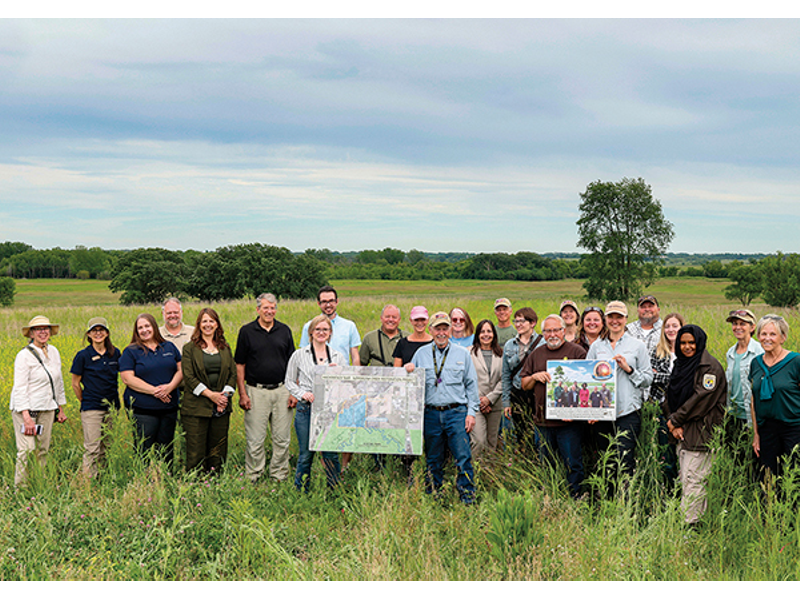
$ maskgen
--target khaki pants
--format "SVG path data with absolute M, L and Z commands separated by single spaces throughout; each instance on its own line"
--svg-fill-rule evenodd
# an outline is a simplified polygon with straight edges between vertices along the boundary
M 478 412 L 475 416 L 476 421 L 473 429 L 470 433 L 471 446 L 473 457 L 479 456 L 488 450 L 494 452 L 497 450 L 500 423 L 502 416 L 502 409 L 490 411 L 488 414 Z
M 690 524 L 697 522 L 704 513 L 707 505 L 706 499 L 705 480 L 711 470 L 712 464 L 712 453 L 702 451 L 691 451 L 684 448 L 682 443 L 679 443 L 677 449 L 679 464 L 679 475 L 682 487 L 681 507 L 685 517 L 685 522 Z
M 89 410 L 80 412 L 84 438 L 83 473 L 94 479 L 98 473 L 98 466 L 104 465 L 106 449 L 104 435 L 112 426 L 113 419 L 110 410 Z
M 34 420 L 36 424 L 43 426 L 41 435 L 27 436 L 21 430 L 24 426 L 24 420 L 21 412 L 12 411 L 12 420 L 16 438 L 17 454 L 15 474 L 15 487 L 24 484 L 27 477 L 27 460 L 30 453 L 37 451 L 39 463 L 42 468 L 46 465 L 46 458 L 51 440 L 52 428 L 55 418 L 55 410 L 40 411 Z
M 247 476 L 254 482 L 265 471 L 266 458 L 264 445 L 268 426 L 271 426 L 272 448 L 272 455 L 269 468 L 269 476 L 282 482 L 289 477 L 289 449 L 293 416 L 293 410 L 287 407 L 289 393 L 283 384 L 275 390 L 268 390 L 247 385 L 246 390 L 252 405 L 250 411 L 245 411 L 244 424 L 246 437 L 245 464 Z

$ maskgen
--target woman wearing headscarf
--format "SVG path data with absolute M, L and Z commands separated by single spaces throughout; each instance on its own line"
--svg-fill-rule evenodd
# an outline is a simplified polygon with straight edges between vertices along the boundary
M 46 316 L 35 316 L 22 331 L 23 335 L 30 340 L 26 347 L 19 351 L 14 362 L 14 380 L 10 398 L 10 407 L 16 440 L 17 454 L 15 477 L 15 485 L 19 486 L 26 481 L 27 458 L 30 453 L 37 451 L 40 465 L 45 466 L 54 421 L 63 422 L 67 419 L 62 407 L 66 404 L 66 399 L 61 369 L 61 360 L 57 349 L 49 344 L 49 339 L 59 331 L 59 324 L 51 323 Z
M 695 524 L 705 511 L 706 505 L 704 481 L 711 469 L 712 461 L 709 445 L 715 428 L 722 425 L 727 397 L 727 381 L 723 367 L 706 349 L 707 334 L 698 326 L 689 324 L 679 328 L 675 350 L 676 357 L 666 394 L 666 401 L 662 404 L 669 432 L 676 442 L 682 493 L 681 505 L 687 524 Z

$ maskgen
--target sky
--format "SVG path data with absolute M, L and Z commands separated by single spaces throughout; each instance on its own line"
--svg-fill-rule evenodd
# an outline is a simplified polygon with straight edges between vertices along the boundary
M 670 252 L 797 252 L 800 219 L 800 19 L 133 19 L 4 19 L 0 20 L 0 240 L 24 241 L 38 248 L 65 247 L 209 249 L 257 241 L 300 251 L 313 247 L 342 251 L 389 248 L 437 252 L 576 252 L 579 195 L 591 182 L 643 177 L 676 230 Z

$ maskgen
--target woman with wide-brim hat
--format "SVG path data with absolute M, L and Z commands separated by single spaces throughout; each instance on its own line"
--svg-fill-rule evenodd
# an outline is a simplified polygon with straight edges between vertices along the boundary
M 24 484 L 27 478 L 27 457 L 32 452 L 37 451 L 40 466 L 44 468 L 51 439 L 53 421 L 63 422 L 67 419 L 62 407 L 67 403 L 61 370 L 61 360 L 57 349 L 48 343 L 50 338 L 58 333 L 59 325 L 51 322 L 47 317 L 39 315 L 34 317 L 22 330 L 23 335 L 31 341 L 17 354 L 14 365 L 14 381 L 10 399 L 10 406 L 16 439 L 17 455 L 15 474 L 15 485 Z

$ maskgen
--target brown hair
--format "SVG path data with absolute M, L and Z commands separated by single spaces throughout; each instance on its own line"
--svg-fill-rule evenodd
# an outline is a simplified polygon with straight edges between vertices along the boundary
M 487 324 L 491 327 L 493 337 L 491 344 L 491 350 L 497 357 L 502 357 L 503 353 L 503 349 L 498 345 L 498 335 L 494 323 L 488 319 L 484 319 L 478 323 L 475 332 L 473 343 L 471 350 L 475 356 L 479 356 L 481 349 L 481 344 L 479 339 L 479 335 L 484 325 Z
M 139 336 L 137 324 L 139 320 L 142 319 L 146 320 L 151 326 L 153 330 L 153 340 L 159 345 L 163 344 L 165 340 L 164 339 L 160 332 L 159 327 L 155 318 L 152 314 L 146 313 L 141 313 L 136 318 L 134 323 L 132 339 L 130 345 L 135 345 L 145 350 L 146 353 L 149 349 L 144 343 Z
M 224 335 L 224 330 L 217 312 L 212 308 L 207 307 L 200 310 L 197 317 L 194 331 L 191 336 L 191 340 L 198 348 L 205 348 L 206 346 L 200 326 L 203 316 L 207 315 L 213 319 L 217 324 L 217 328 L 213 336 L 213 342 L 218 349 L 225 349 L 229 347 Z
M 532 308 L 528 307 L 523 307 L 514 312 L 514 318 L 521 317 L 535 325 L 538 321 L 538 316 L 536 312 Z

